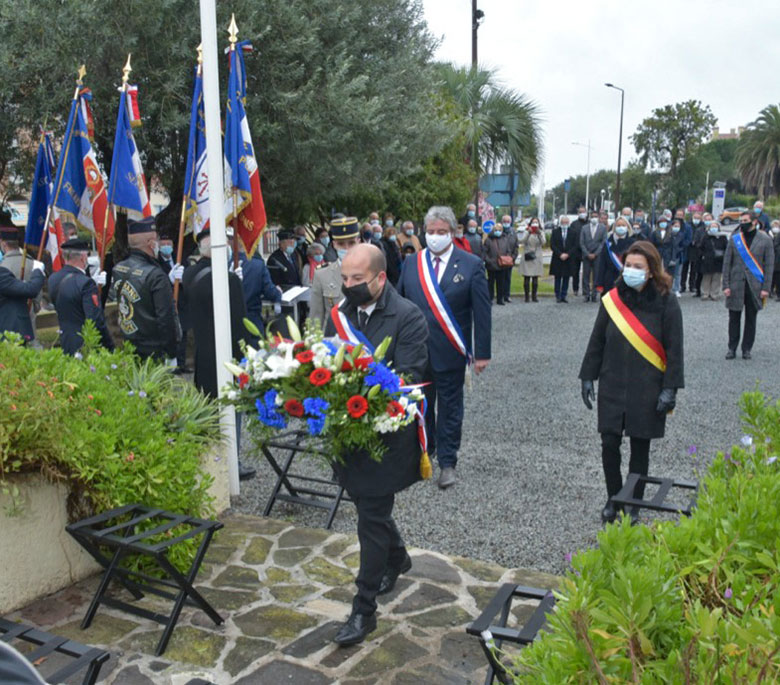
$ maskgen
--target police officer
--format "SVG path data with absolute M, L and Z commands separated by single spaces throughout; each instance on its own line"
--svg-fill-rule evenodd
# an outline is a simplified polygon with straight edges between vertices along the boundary
M 159 246 L 157 232 L 153 217 L 128 223 L 128 244 L 131 252 L 127 258 L 114 266 L 112 288 L 115 292 L 119 311 L 118 323 L 123 336 L 134 345 L 138 354 L 143 358 L 153 357 L 160 360 L 175 357 L 180 331 L 173 298 L 171 281 L 157 262 Z
M 324 326 L 332 307 L 338 303 L 343 297 L 342 293 L 341 262 L 349 249 L 360 243 L 360 231 L 358 221 L 355 217 L 343 217 L 331 220 L 331 233 L 338 260 L 316 270 L 314 274 L 310 304 L 310 316 Z
M 114 350 L 114 344 L 107 327 L 98 292 L 98 285 L 105 285 L 105 272 L 98 273 L 92 278 L 86 275 L 89 246 L 88 242 L 76 237 L 62 243 L 61 248 L 65 264 L 63 268 L 51 275 L 48 282 L 49 297 L 54 305 L 58 316 L 60 345 L 66 354 L 75 354 L 81 347 L 83 343 L 81 332 L 86 319 L 91 319 L 100 333 L 103 346 L 110 350 Z
M 28 306 L 28 300 L 37 296 L 40 292 L 44 282 L 44 264 L 34 259 L 29 281 L 22 281 L 16 277 L 12 271 L 3 265 L 4 255 L 13 251 L 13 246 L 18 244 L 18 230 L 13 226 L 0 227 L 0 337 L 6 332 L 12 332 L 20 334 L 27 341 L 32 340 L 34 334 Z

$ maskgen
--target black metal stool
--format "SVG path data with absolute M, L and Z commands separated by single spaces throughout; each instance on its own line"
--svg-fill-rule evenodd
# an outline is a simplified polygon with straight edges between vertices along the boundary
M 536 639 L 540 630 L 545 627 L 547 613 L 553 609 L 555 601 L 552 591 L 506 583 L 499 590 L 482 613 L 465 631 L 469 634 L 477 637 L 489 664 L 485 685 L 492 685 L 496 677 L 501 683 L 508 684 L 513 682 L 506 668 L 493 653 L 488 643 L 486 631 L 490 633 L 497 648 L 505 641 L 523 646 L 531 643 Z M 521 628 L 508 628 L 506 625 L 514 598 L 539 600 L 539 602 L 527 623 Z M 497 615 L 498 621 L 493 623 Z
M 195 518 L 137 504 L 117 508 L 66 526 L 66 530 L 106 570 L 81 625 L 82 630 L 90 626 L 100 603 L 161 623 L 165 626 L 155 652 L 158 657 L 164 652 L 185 602 L 199 606 L 219 626 L 224 621 L 210 604 L 192 585 L 215 532 L 223 527 L 223 523 Z M 168 616 L 104 595 L 112 579 L 115 579 L 137 599 L 142 599 L 144 591 L 172 600 L 175 605 Z M 167 558 L 168 551 L 178 543 L 199 536 L 203 536 L 187 573 L 180 572 Z M 154 560 L 165 577 L 159 578 L 120 566 L 121 560 L 132 555 L 140 555 Z M 150 538 L 170 535 L 157 543 Z M 175 593 L 161 589 L 159 585 L 179 591 Z M 187 529 L 182 532 L 173 533 L 174 529 Z M 140 532 L 135 532 L 139 526 L 144 529 Z
M 110 653 L 104 650 L 92 647 L 36 629 L 30 626 L 0 618 L 0 640 L 9 644 L 15 639 L 31 643 L 38 646 L 35 650 L 22 654 L 29 663 L 33 664 L 55 653 L 61 654 L 75 659 L 54 673 L 46 677 L 46 681 L 52 685 L 63 683 L 76 673 L 85 669 L 82 685 L 92 685 L 96 682 L 102 666 L 110 657 Z
M 694 481 L 685 481 L 649 476 L 644 476 L 634 473 L 629 473 L 623 486 L 619 492 L 610 499 L 613 503 L 622 505 L 624 509 L 630 507 L 643 508 L 670 513 L 675 513 L 690 516 L 695 504 L 698 491 L 698 483 Z M 693 490 L 693 494 L 687 507 L 682 508 L 665 502 L 671 488 Z M 659 485 L 658 490 L 650 500 L 641 499 L 635 499 L 633 495 L 635 488 L 639 483 Z
M 328 479 L 302 475 L 290 471 L 294 460 L 298 454 L 306 452 L 323 455 L 328 454 L 323 450 L 308 444 L 309 436 L 305 431 L 291 431 L 282 434 L 262 444 L 261 451 L 277 475 L 277 480 L 263 513 L 264 516 L 269 516 L 276 501 L 280 500 L 328 510 L 326 528 L 330 530 L 341 500 L 351 501 L 344 489 L 334 478 Z M 290 451 L 281 466 L 270 448 Z M 312 483 L 328 486 L 331 490 L 317 489 L 306 484 Z M 297 485 L 293 482 L 302 482 L 303 486 Z

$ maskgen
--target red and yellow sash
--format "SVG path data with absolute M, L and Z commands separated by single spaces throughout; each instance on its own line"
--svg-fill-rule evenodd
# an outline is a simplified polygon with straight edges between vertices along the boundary
M 627 340 L 638 353 L 660 371 L 665 373 L 666 367 L 666 354 L 662 345 L 646 328 L 620 298 L 616 288 L 612 288 L 601 300 L 612 321 Z

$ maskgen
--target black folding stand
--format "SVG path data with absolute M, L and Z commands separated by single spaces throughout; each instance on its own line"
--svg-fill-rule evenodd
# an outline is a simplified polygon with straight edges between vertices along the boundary
M 308 436 L 305 431 L 291 431 L 282 434 L 262 444 L 261 451 L 278 477 L 269 499 L 263 512 L 264 516 L 269 516 L 276 501 L 280 500 L 302 505 L 324 509 L 329 512 L 325 528 L 330 530 L 341 500 L 351 501 L 343 488 L 334 478 L 328 479 L 302 475 L 289 471 L 297 454 L 307 452 L 315 454 L 326 455 L 325 451 L 307 444 Z M 271 450 L 289 450 L 289 454 L 284 458 L 277 459 Z M 330 489 L 315 489 L 310 483 L 328 487 Z M 296 485 L 299 481 L 303 486 Z
M 90 626 L 100 603 L 161 623 L 165 626 L 155 652 L 158 657 L 164 652 L 186 600 L 200 607 L 218 626 L 224 621 L 210 604 L 192 585 L 215 532 L 224 526 L 220 522 L 199 519 L 137 504 L 116 508 L 65 527 L 79 544 L 106 570 L 81 625 L 82 630 Z M 137 599 L 142 599 L 144 591 L 172 600 L 174 604 L 170 615 L 165 615 L 104 595 L 112 579 L 115 579 Z M 168 551 L 178 543 L 202 535 L 198 549 L 188 571 L 182 574 L 167 558 Z M 121 566 L 122 559 L 132 555 L 140 555 L 153 559 L 165 577 L 159 578 Z M 164 536 L 162 540 L 153 542 L 149 538 Z M 173 588 L 176 593 L 164 590 L 158 586 Z M 136 534 L 139 525 L 144 529 Z
M 621 490 L 611 498 L 613 503 L 622 505 L 625 509 L 629 507 L 644 508 L 657 511 L 682 514 L 689 517 L 695 504 L 698 490 L 698 483 L 693 481 L 680 481 L 667 478 L 644 476 L 634 473 L 629 473 Z M 687 507 L 683 508 L 664 502 L 672 488 L 692 490 L 693 494 Z M 633 494 L 638 483 L 659 485 L 658 489 L 652 498 L 648 500 L 634 498 Z

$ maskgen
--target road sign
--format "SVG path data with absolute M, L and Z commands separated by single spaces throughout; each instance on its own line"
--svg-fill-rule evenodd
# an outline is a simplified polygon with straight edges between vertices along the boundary
M 716 186 L 713 191 L 712 215 L 715 220 L 719 220 L 720 215 L 723 213 L 725 206 L 725 188 L 717 188 Z
M 564 184 L 564 192 L 567 193 L 571 192 L 571 180 L 569 179 L 565 179 Z

